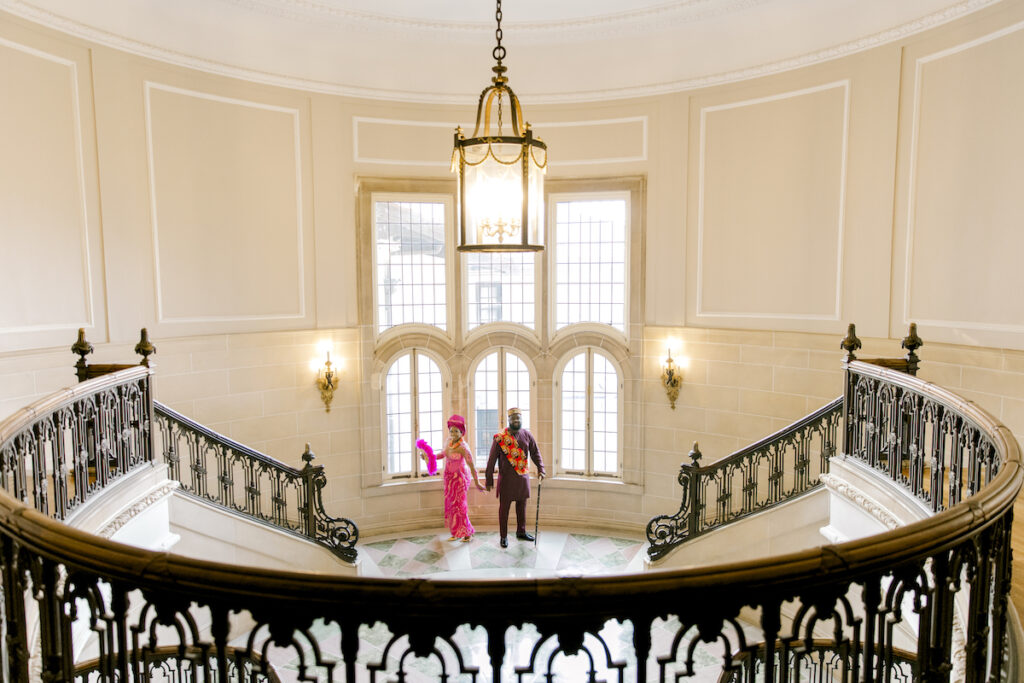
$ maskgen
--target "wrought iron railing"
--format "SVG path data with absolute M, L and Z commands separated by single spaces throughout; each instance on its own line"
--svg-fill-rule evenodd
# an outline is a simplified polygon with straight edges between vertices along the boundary
M 922 388 L 903 386 L 900 372 L 868 373 L 855 365 L 847 369 L 844 402 L 845 441 L 843 450 L 846 455 L 869 466 L 893 482 L 903 487 L 934 512 L 945 510 L 981 490 L 998 472 L 1000 464 L 993 443 L 979 426 L 963 416 L 963 408 L 969 403 L 955 396 L 938 396 Z
M 194 648 L 190 650 L 171 646 L 166 646 L 143 652 L 130 651 L 127 658 L 133 680 L 166 683 L 203 683 L 214 680 L 223 681 L 236 681 L 248 683 L 282 683 L 276 672 L 259 654 L 248 654 L 242 649 L 228 646 L 226 654 L 226 675 L 220 676 L 216 659 L 208 649 Z M 73 683 L 97 683 L 115 678 L 115 669 L 109 667 L 109 661 L 97 658 L 75 666 Z
M 850 647 L 827 640 L 814 640 L 810 644 L 781 641 L 775 645 L 775 669 L 787 672 L 777 677 L 783 680 L 790 679 L 812 683 L 824 683 L 833 681 L 862 680 L 859 669 L 859 660 Z M 737 668 L 722 674 L 717 683 L 745 683 L 749 681 L 765 681 L 763 661 L 764 648 L 760 648 L 756 656 L 745 655 L 736 660 Z M 894 649 L 889 661 L 885 663 L 881 678 L 888 683 L 914 683 L 915 654 Z
M 152 413 L 151 372 L 148 367 L 136 366 L 117 375 L 65 390 L 23 409 L 24 426 L 4 440 L 0 448 L 0 486 L 14 498 L 32 505 L 35 510 L 59 520 L 64 519 L 107 486 L 142 464 L 152 461 L 151 420 Z
M 2 573 L 4 681 L 72 680 L 75 651 L 98 651 L 99 681 L 142 681 L 144 677 L 130 666 L 132 654 L 170 646 L 211 655 L 194 659 L 207 680 L 223 680 L 230 656 L 263 654 L 267 661 L 298 680 L 509 681 L 678 680 L 729 673 L 757 660 L 745 680 L 792 681 L 798 676 L 776 653 L 811 648 L 816 638 L 828 637 L 850 662 L 834 679 L 843 683 L 891 680 L 889 670 L 900 648 L 911 650 L 913 680 L 1016 681 L 1001 668 L 1010 577 L 1011 507 L 1024 479 L 1018 446 L 1007 429 L 971 404 L 910 376 L 851 360 L 849 372 L 919 394 L 952 410 L 968 432 L 992 447 L 964 449 L 965 472 L 980 466 L 977 492 L 918 522 L 868 538 L 734 564 L 651 571 L 635 575 L 476 580 L 386 579 L 224 565 L 126 546 L 79 531 L 37 511 L 22 500 L 0 491 L 0 569 Z M 0 450 L 36 421 L 38 415 L 25 410 L 0 425 Z M 942 462 L 956 447 L 943 439 Z
M 681 464 L 678 481 L 683 490 L 680 508 L 675 514 L 655 516 L 647 525 L 648 553 L 652 560 L 659 559 L 684 542 L 730 523 L 796 498 L 820 486 L 819 475 L 828 471 L 828 461 L 836 452 L 844 398 L 840 397 L 820 409 L 776 433 L 707 466 L 700 466 L 701 451 L 696 443 L 689 455 L 691 462 Z
M 357 556 L 358 529 L 350 519 L 329 517 L 323 505 L 323 490 L 327 481 L 323 466 L 311 464 L 315 457 L 308 443 L 302 456 L 304 468 L 296 469 L 217 433 L 156 402 L 155 413 L 157 452 L 168 466 L 170 477 L 180 482 L 182 492 L 231 511 L 295 534 L 304 536 L 326 547 L 346 561 L 354 562 Z

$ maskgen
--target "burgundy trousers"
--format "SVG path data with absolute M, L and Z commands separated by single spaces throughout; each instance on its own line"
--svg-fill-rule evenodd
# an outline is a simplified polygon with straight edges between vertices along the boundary
M 501 538 L 507 538 L 508 519 L 510 506 L 513 501 L 510 499 L 499 499 L 499 529 Z M 526 532 L 526 498 L 514 501 L 516 505 L 517 529 L 517 533 L 522 534 Z

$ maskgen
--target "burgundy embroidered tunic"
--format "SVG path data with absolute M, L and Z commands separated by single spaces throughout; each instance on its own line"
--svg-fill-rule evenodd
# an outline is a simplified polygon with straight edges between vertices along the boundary
M 498 466 L 497 497 L 501 500 L 508 500 L 513 501 L 524 500 L 530 497 L 530 482 L 528 473 L 521 475 L 517 473 L 513 465 L 502 451 L 498 439 L 493 439 L 486 468 L 486 487 L 492 487 L 494 480 L 494 469 L 496 462 Z M 529 431 L 521 428 L 515 436 L 518 446 L 532 459 L 540 474 L 546 474 L 544 464 L 535 439 Z

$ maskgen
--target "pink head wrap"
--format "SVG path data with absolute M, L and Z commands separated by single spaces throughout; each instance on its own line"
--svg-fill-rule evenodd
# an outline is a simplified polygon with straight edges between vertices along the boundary
M 447 426 L 449 429 L 454 426 L 459 429 L 462 434 L 464 435 L 466 431 L 465 419 L 461 416 L 456 414 L 450 417 L 447 422 Z

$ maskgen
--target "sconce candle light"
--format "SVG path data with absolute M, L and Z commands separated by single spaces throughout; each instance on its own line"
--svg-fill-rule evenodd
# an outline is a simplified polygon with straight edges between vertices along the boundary
M 326 412 L 330 412 L 330 408 L 334 393 L 337 386 L 337 371 L 332 367 L 332 363 L 330 359 L 330 350 L 326 350 L 326 362 L 318 371 L 317 383 L 321 393 L 321 397 L 326 409 Z
M 676 401 L 678 397 L 682 380 L 682 370 L 686 363 L 686 359 L 678 366 L 674 361 L 671 354 L 671 344 L 667 349 L 667 355 L 663 365 L 663 372 L 661 376 L 662 383 L 666 390 L 667 396 L 670 401 L 671 407 L 674 411 Z

